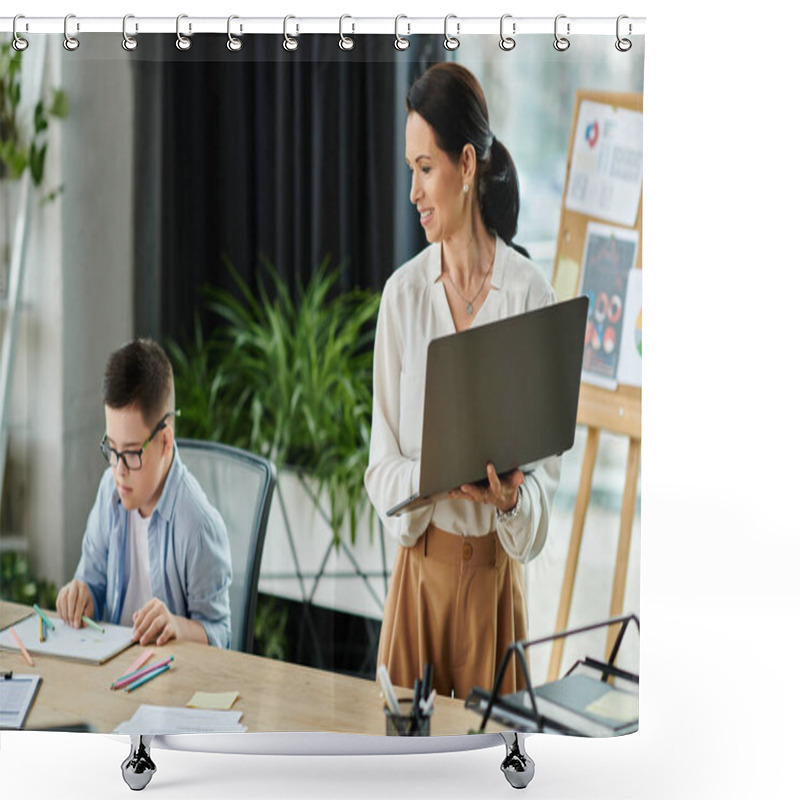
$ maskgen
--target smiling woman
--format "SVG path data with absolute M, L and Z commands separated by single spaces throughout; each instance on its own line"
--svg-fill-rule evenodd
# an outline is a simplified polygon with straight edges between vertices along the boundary
M 450 62 L 430 67 L 407 92 L 406 161 L 412 171 L 411 199 L 430 246 L 391 275 L 382 295 L 375 342 L 373 418 L 369 465 L 365 477 L 367 491 L 386 528 L 400 543 L 386 600 L 377 664 L 386 666 L 393 683 L 411 688 L 427 664 L 432 664 L 437 693 L 465 698 L 474 685 L 493 686 L 498 665 L 508 645 L 527 636 L 527 617 L 522 564 L 539 554 L 546 538 L 550 509 L 560 470 L 560 458 L 547 458 L 525 474 L 519 469 L 501 477 L 487 464 L 488 487 L 467 485 L 453 490 L 446 499 L 398 517 L 389 517 L 386 510 L 418 489 L 422 426 L 421 376 L 425 376 L 427 347 L 432 339 L 553 303 L 555 295 L 540 270 L 511 244 L 517 225 L 519 199 L 516 172 L 510 155 L 491 132 L 486 101 L 478 81 L 466 67 Z M 515 691 L 521 684 L 523 674 L 508 670 L 502 691 Z

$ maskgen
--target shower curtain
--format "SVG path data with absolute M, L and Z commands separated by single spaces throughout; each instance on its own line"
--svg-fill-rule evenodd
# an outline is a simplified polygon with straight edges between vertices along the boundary
M 23 530 L 28 561 L 41 587 L 59 588 L 73 578 L 105 463 L 96 448 L 104 433 L 102 375 L 109 353 L 136 337 L 160 342 L 174 364 L 178 437 L 218 441 L 271 458 L 279 470 L 261 560 L 253 646 L 247 661 L 205 660 L 201 649 L 160 646 L 152 660 L 174 656 L 171 669 L 123 698 L 108 688 L 144 649 L 138 644 L 96 667 L 37 656 L 32 668 L 12 648 L 1 651 L 3 671 L 47 672 L 27 714 L 29 727 L 127 732 L 142 707 L 169 733 L 197 692 L 213 695 L 207 717 L 250 731 L 312 730 L 320 718 L 336 733 L 409 733 L 385 711 L 387 687 L 376 680 L 384 605 L 400 543 L 364 491 L 373 409 L 373 349 L 379 304 L 386 281 L 430 244 L 415 205 L 408 163 L 406 93 L 435 63 L 456 63 L 475 76 L 485 95 L 492 133 L 511 153 L 519 180 L 519 217 L 514 241 L 557 302 L 582 294 L 589 298 L 582 396 L 630 410 L 641 403 L 642 109 L 644 36 L 627 49 L 611 31 L 604 36 L 530 35 L 500 47 L 498 35 L 466 35 L 450 50 L 440 34 L 397 36 L 353 33 L 344 20 L 342 36 L 322 34 L 280 35 L 247 35 L 197 34 L 161 34 L 139 35 L 135 49 L 123 49 L 120 33 L 74 33 L 81 46 L 68 52 L 60 35 L 33 36 L 21 59 L 23 114 L 41 70 L 46 105 L 58 88 L 69 103 L 64 118 L 50 117 L 44 178 L 29 206 L 22 298 L 30 311 L 19 322 L 9 405 L 20 424 L 9 435 L 2 530 Z M 497 665 L 505 647 L 639 613 L 639 467 L 626 448 L 638 435 L 579 413 L 574 447 L 561 455 L 559 485 L 543 507 L 546 542 L 522 570 L 527 628 L 498 646 Z M 609 658 L 613 637 L 605 626 L 523 650 L 531 686 L 556 685 L 548 731 L 610 736 L 638 728 L 638 622 L 636 618 L 613 659 L 621 673 L 596 696 L 575 697 L 562 679 L 575 663 L 587 674 Z M 476 679 L 472 701 L 438 692 L 422 735 L 466 733 L 479 728 L 493 685 Z M 47 686 L 60 664 L 93 686 L 77 706 Z M 582 477 L 587 449 L 595 461 L 590 493 Z M 628 531 L 628 550 L 618 550 L 621 516 Z M 54 596 L 42 589 L 37 604 L 52 612 Z M 491 711 L 494 730 L 516 721 Z M 583 541 L 575 532 L 575 517 L 585 517 Z M 8 610 L 2 628 L 26 616 Z M 18 609 L 35 601 L 3 596 Z M 480 650 L 484 641 L 461 641 L 458 646 Z M 402 699 L 414 693 L 410 685 L 394 687 Z M 305 717 L 312 706 L 334 712 Z

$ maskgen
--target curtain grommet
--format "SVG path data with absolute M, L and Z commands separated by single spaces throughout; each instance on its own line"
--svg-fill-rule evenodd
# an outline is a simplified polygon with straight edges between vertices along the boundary
M 288 21 L 297 19 L 291 15 L 287 15 L 284 19 L 283 31 L 284 39 L 282 45 L 285 50 L 289 52 L 293 52 L 297 49 L 299 44 L 298 39 L 289 35 L 288 30 Z
M 188 18 L 188 14 L 179 14 L 176 20 L 176 48 L 184 52 L 189 50 L 193 44 L 190 39 L 182 34 L 180 30 L 180 24 L 182 19 Z M 191 22 L 189 25 L 189 30 L 191 33 Z
M 622 20 L 629 19 L 627 15 L 621 15 L 617 17 L 616 26 L 616 37 L 615 48 L 621 52 L 627 52 L 632 48 L 632 43 L 630 39 L 621 37 L 620 32 L 620 25 Z M 632 31 L 632 27 L 629 21 L 628 26 L 628 35 L 631 35 Z
M 553 45 L 556 50 L 560 52 L 565 52 L 570 46 L 570 42 L 567 37 L 570 33 L 570 23 L 567 21 L 566 28 L 566 36 L 561 36 L 558 30 L 559 20 L 568 18 L 564 14 L 560 14 L 555 17 L 554 26 L 554 41 Z
M 21 52 L 27 49 L 29 45 L 28 40 L 20 36 L 17 30 L 17 24 L 19 19 L 25 19 L 24 15 L 19 14 L 13 18 L 12 31 L 12 46 L 16 52 Z
M 343 24 L 345 19 L 352 19 L 351 15 L 345 14 L 340 17 L 339 24 L 339 48 L 344 51 L 352 51 L 355 43 L 353 38 L 349 36 L 345 36 L 343 32 Z M 353 23 L 351 32 L 355 31 L 355 26 Z
M 506 52 L 513 50 L 516 45 L 515 39 L 511 36 L 504 35 L 504 26 L 505 20 L 513 18 L 511 14 L 505 14 L 501 17 L 500 24 L 500 38 L 499 47 Z M 512 34 L 516 34 L 516 24 L 512 21 Z
M 231 27 L 232 21 L 240 18 L 236 15 L 232 15 L 228 17 L 227 26 L 227 34 L 228 40 L 226 44 L 227 49 L 231 52 L 237 52 L 241 50 L 243 45 L 242 39 L 232 35 Z M 241 25 L 240 27 L 240 33 L 241 31 Z
M 69 24 L 69 20 L 76 18 L 76 14 L 66 14 L 64 21 L 64 35 L 63 48 L 69 52 L 73 52 L 78 49 L 80 43 L 78 39 L 70 35 L 68 30 Z M 76 24 L 76 31 L 79 31 L 79 24 Z
M 407 15 L 398 15 L 395 19 L 395 39 L 394 46 L 399 51 L 404 51 L 408 49 L 410 45 L 410 39 L 400 36 L 399 31 L 399 21 L 402 19 L 407 19 Z M 410 23 L 407 23 L 407 35 L 410 35 Z
M 129 19 L 135 19 L 134 15 L 130 14 L 126 14 L 123 18 L 122 27 L 122 40 L 121 44 L 122 48 L 128 52 L 131 52 L 137 48 L 138 42 L 135 36 L 131 36 L 127 31 L 127 24 Z M 136 27 L 138 30 L 138 25 Z
M 444 37 L 443 45 L 445 49 L 452 52 L 459 48 L 460 44 L 460 40 L 455 36 L 450 36 L 448 30 L 448 24 L 450 19 L 457 19 L 457 15 L 453 14 L 449 14 L 445 16 L 444 27 Z M 456 25 L 456 33 L 460 33 L 460 24 L 457 20 Z

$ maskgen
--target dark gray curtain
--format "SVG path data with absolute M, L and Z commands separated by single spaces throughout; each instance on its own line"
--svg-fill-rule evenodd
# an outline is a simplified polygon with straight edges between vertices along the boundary
M 252 283 L 262 258 L 270 261 L 295 290 L 324 260 L 341 267 L 340 290 L 356 286 L 380 289 L 393 269 L 424 246 L 424 237 L 408 200 L 408 179 L 403 157 L 404 94 L 410 84 L 430 63 L 445 56 L 437 37 L 417 37 L 408 51 L 397 53 L 391 36 L 357 36 L 354 51 L 341 52 L 336 36 L 304 35 L 296 52 L 286 53 L 280 36 L 246 36 L 240 53 L 228 53 L 225 36 L 197 36 L 190 51 L 178 52 L 172 36 L 155 37 L 134 52 L 136 131 L 135 222 L 136 259 L 135 314 L 137 334 L 184 341 L 191 333 L 198 311 L 207 333 L 216 321 L 203 311 L 203 286 L 234 287 L 223 261 L 227 256 L 245 280 Z

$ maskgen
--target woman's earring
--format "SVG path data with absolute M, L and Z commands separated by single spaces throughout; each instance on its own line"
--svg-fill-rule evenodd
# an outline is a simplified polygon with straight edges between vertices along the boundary
M 463 186 L 463 191 L 465 194 L 468 193 L 469 189 L 469 185 L 466 183 L 464 183 Z

